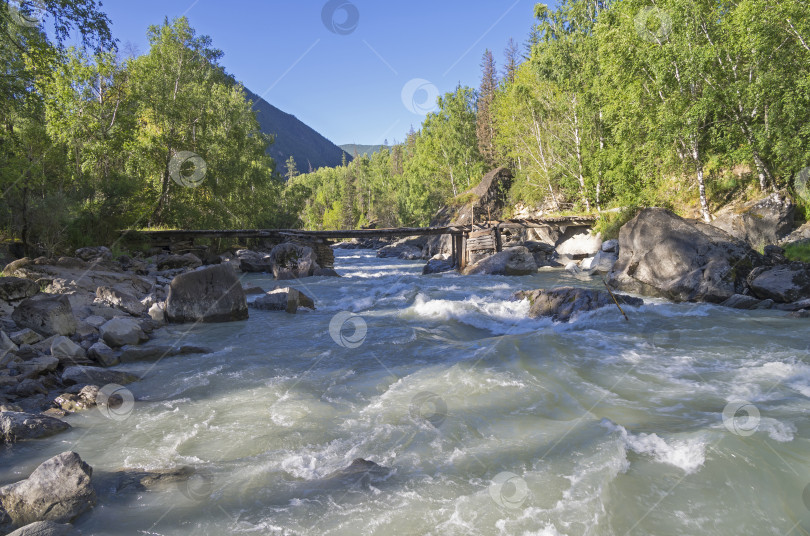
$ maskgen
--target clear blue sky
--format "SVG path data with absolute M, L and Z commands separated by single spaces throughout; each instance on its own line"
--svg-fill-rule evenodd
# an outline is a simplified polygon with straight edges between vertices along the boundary
M 412 123 L 417 130 L 424 117 L 425 100 L 432 86 L 413 82 L 408 89 L 416 88 L 414 99 L 402 99 L 403 88 L 413 79 L 426 80 L 442 93 L 453 90 L 457 84 L 479 86 L 481 56 L 486 48 L 492 49 L 500 70 L 504 49 L 511 36 L 523 47 L 533 23 L 532 13 L 535 0 L 470 1 L 450 0 L 410 0 L 406 3 L 380 0 L 331 0 L 328 7 L 334 7 L 334 17 L 328 17 L 332 32 L 323 21 L 325 0 L 106 0 L 102 6 L 113 22 L 113 33 L 123 47 L 130 42 L 141 53 L 147 53 L 146 27 L 185 14 L 198 33 L 211 36 L 214 46 L 224 52 L 223 66 L 245 85 L 285 112 L 291 113 L 335 143 L 379 144 L 385 139 L 402 141 Z

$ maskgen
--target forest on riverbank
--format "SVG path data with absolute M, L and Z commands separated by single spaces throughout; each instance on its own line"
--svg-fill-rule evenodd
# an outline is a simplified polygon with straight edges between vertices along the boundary
M 303 226 L 314 229 L 382 225 L 426 225 L 438 208 L 477 184 L 483 173 L 496 166 L 508 166 L 517 175 L 509 195 L 515 211 L 588 212 L 617 207 L 664 206 L 688 215 L 709 219 L 714 210 L 730 202 L 780 188 L 800 189 L 797 201 L 806 205 L 807 167 L 810 163 L 810 8 L 806 2 L 772 2 L 757 0 L 723 2 L 667 0 L 651 3 L 644 1 L 566 0 L 554 11 L 539 3 L 535 8 L 536 23 L 524 48 L 509 42 L 499 71 L 492 51 L 484 52 L 480 88 L 460 87 L 440 98 L 438 108 L 403 143 L 335 169 L 324 169 L 292 179 L 290 186 L 309 191 L 302 213 Z
M 0 225 L 6 237 L 20 239 L 31 248 L 48 254 L 76 246 L 112 242 L 116 229 L 152 227 L 183 228 L 299 227 L 325 229 L 428 224 L 432 215 L 445 204 L 467 202 L 464 194 L 491 168 L 507 165 L 516 175 L 508 195 L 514 213 L 603 211 L 614 207 L 666 206 L 686 215 L 708 217 L 721 205 L 775 189 L 791 188 L 807 217 L 806 181 L 810 164 L 810 8 L 805 2 L 721 1 L 566 0 L 552 9 L 538 3 L 526 43 L 509 42 L 502 61 L 489 50 L 483 54 L 481 84 L 476 88 L 460 86 L 439 98 L 437 108 L 401 143 L 336 167 L 299 175 L 294 162 L 275 162 L 264 153 L 271 139 L 262 134 L 243 87 L 218 63 L 223 53 L 181 18 L 148 28 L 150 50 L 141 56 L 118 49 L 100 5 L 93 0 L 46 0 L 44 14 L 55 28 L 50 39 L 29 3 L 0 2 L 3 30 L 0 45 L 3 61 L 0 143 Z M 80 35 L 83 47 L 65 47 L 68 35 Z

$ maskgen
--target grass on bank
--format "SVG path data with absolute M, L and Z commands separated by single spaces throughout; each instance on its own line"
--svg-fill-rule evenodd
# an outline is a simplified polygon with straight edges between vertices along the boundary
M 810 263 L 810 242 L 803 242 L 801 243 L 795 243 L 785 246 L 785 256 L 791 261 L 799 261 L 807 263 Z

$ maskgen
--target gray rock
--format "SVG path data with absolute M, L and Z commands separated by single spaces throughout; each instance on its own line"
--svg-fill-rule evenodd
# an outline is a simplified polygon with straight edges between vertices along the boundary
M 94 315 L 89 316 L 84 319 L 84 322 L 96 328 L 100 328 L 106 321 L 112 319 L 114 316 L 111 309 L 111 313 L 108 319 L 104 316 Z
M 605 273 L 609 273 L 618 260 L 618 253 L 611 253 L 600 250 L 593 259 L 588 270 L 592 272 Z
M 243 286 L 243 290 L 246 296 L 255 295 L 262 295 L 266 293 L 266 291 L 260 287 L 247 286 Z
M 0 277 L 0 300 L 8 302 L 15 302 L 32 297 L 40 292 L 40 286 L 34 281 L 23 278 L 10 276 L 6 277 Z
M 82 384 L 88 384 L 103 385 L 113 383 L 121 385 L 125 385 L 141 379 L 133 374 L 121 371 L 116 371 L 99 367 L 79 366 L 73 366 L 66 368 L 62 375 L 62 380 L 65 385 Z
M 102 325 L 99 329 L 101 337 L 105 343 L 111 347 L 118 347 L 130 344 L 136 344 L 148 340 L 140 325 L 136 320 L 128 318 L 113 318 Z
M 149 316 L 155 321 L 161 323 L 165 322 L 165 303 L 155 303 L 149 308 L 148 312 Z
M 603 242 L 601 247 L 601 251 L 608 253 L 618 253 L 619 247 L 619 239 L 611 239 Z
M 86 247 L 75 250 L 75 256 L 80 259 L 87 262 L 95 260 L 112 260 L 112 253 L 109 248 L 102 246 L 96 247 Z
M 727 307 L 744 310 L 748 310 L 753 309 L 762 302 L 762 300 L 753 296 L 739 294 L 735 294 L 720 304 L 721 305 Z
M 0 356 L 5 354 L 13 352 L 17 352 L 19 349 L 18 345 L 4 332 L 0 330 Z
M 796 302 L 810 297 L 810 265 L 796 262 L 788 265 L 780 265 L 769 268 L 759 268 L 751 272 L 749 279 L 750 288 L 754 295 L 763 299 L 771 299 L 775 302 L 780 303 Z
M 538 267 L 543 266 L 555 265 L 556 264 L 553 260 L 556 253 L 554 245 L 545 242 L 537 241 L 525 241 L 522 245 L 528 249 L 532 254 Z
M 374 476 L 381 477 L 385 477 L 389 475 L 391 470 L 376 463 L 362 458 L 357 458 L 347 467 L 333 472 L 325 476 L 322 481 L 341 481 L 345 484 L 350 483 L 347 481 L 356 481 Z
M 553 321 L 567 322 L 574 316 L 580 313 L 594 310 L 604 307 L 617 307 L 612 296 L 605 290 L 599 290 L 570 287 L 560 287 L 551 289 L 542 289 L 519 292 L 514 296 L 518 299 L 528 299 L 531 304 L 529 316 L 533 318 L 542 317 L 551 317 Z M 643 306 L 643 300 L 614 292 L 615 299 L 623 306 Z M 621 317 L 620 313 L 617 309 L 616 314 Z
M 89 357 L 105 367 L 110 367 L 119 364 L 120 360 L 115 351 L 111 349 L 108 345 L 101 341 L 99 341 L 90 346 L 87 352 Z
M 83 360 L 86 356 L 84 349 L 65 336 L 57 336 L 51 344 L 51 355 L 62 360 L 75 360 L 73 359 Z
M 221 264 L 202 268 L 195 271 L 179 275 L 172 280 L 167 300 L 166 315 L 169 322 L 181 323 L 188 322 L 224 322 L 248 319 L 248 310 L 245 294 L 234 270 L 229 265 Z
M 22 412 L 8 411 L 0 412 L 0 439 L 7 443 L 36 439 L 51 436 L 71 428 L 67 423 L 55 418 L 40 414 L 34 414 Z
M 251 307 L 262 310 L 286 311 L 288 306 L 289 296 L 290 290 L 294 290 L 289 287 L 277 287 L 258 298 L 249 304 Z M 298 306 L 311 309 L 315 309 L 314 300 L 302 292 L 298 291 Z
M 20 397 L 25 398 L 32 397 L 39 394 L 47 394 L 48 390 L 41 382 L 31 378 L 27 378 L 19 383 L 13 390 L 13 393 Z
M 95 407 L 97 404 L 96 400 L 99 392 L 99 387 L 94 385 L 85 385 L 77 394 L 69 393 L 64 393 L 54 399 L 54 403 L 66 412 L 72 412 L 83 411 Z
M 582 273 L 582 269 L 579 264 L 575 261 L 571 261 L 566 264 L 564 268 L 565 270 L 573 275 L 579 275 Z M 590 263 L 587 264 L 590 265 Z
M 284 243 L 274 247 L 270 252 L 270 256 L 273 263 L 273 274 L 276 279 L 291 279 L 308 277 L 312 275 L 315 269 L 319 267 L 317 263 L 317 257 L 312 248 L 293 243 Z
M 36 332 L 29 328 L 24 329 L 10 334 L 11 340 L 18 345 L 27 344 L 32 345 L 37 343 L 41 341 L 42 337 Z
M 473 275 L 490 274 L 519 276 L 532 274 L 537 272 L 537 266 L 531 252 L 526 247 L 520 247 L 510 248 L 486 258 L 464 269 L 464 275 Z
M 42 355 L 25 361 L 17 365 L 20 372 L 20 375 L 26 378 L 35 378 L 47 372 L 55 371 L 58 367 L 60 363 L 59 358 L 47 355 Z
M 787 236 L 778 243 L 783 246 L 789 244 L 800 242 L 810 241 L 810 222 L 806 222 Z
M 453 262 L 449 260 L 437 259 L 431 259 L 424 267 L 422 273 L 424 275 L 440 273 L 452 271 L 454 270 L 454 266 Z
M 55 523 L 51 521 L 38 521 L 25 526 L 12 532 L 7 536 L 79 536 L 82 534 L 70 524 L 65 524 Z
M 96 302 L 106 304 L 133 316 L 141 316 L 147 312 L 147 307 L 133 296 L 125 292 L 120 291 L 110 287 L 101 286 L 96 289 Z
M 273 273 L 273 264 L 272 260 L 269 256 L 259 256 L 258 254 L 254 257 L 244 257 L 240 258 L 240 271 L 248 273 Z
M 312 276 L 317 277 L 342 277 L 334 269 L 330 268 L 323 268 L 317 267 L 313 272 Z
M 186 268 L 193 269 L 202 266 L 202 261 L 195 255 L 191 253 L 187 253 L 183 255 L 168 255 L 161 257 L 157 260 L 157 267 L 160 271 Z
M 619 259 L 608 277 L 613 287 L 625 291 L 663 297 L 677 302 L 690 301 L 701 301 L 721 303 L 735 294 L 742 294 L 747 286 L 746 278 L 754 267 L 764 265 L 764 258 L 743 242 L 738 241 L 718 228 L 703 223 L 687 221 L 667 210 L 656 208 L 643 209 L 633 220 L 622 226 L 619 239 L 620 244 Z
M 758 248 L 770 244 L 775 244 L 782 238 L 789 234 L 793 228 L 795 207 L 790 197 L 782 192 L 774 193 L 763 199 L 752 201 L 740 207 L 719 212 L 712 224 L 738 239 L 747 242 L 752 248 Z
M 69 336 L 75 333 L 77 326 L 77 322 L 67 296 L 61 295 L 54 296 L 41 294 L 34 297 L 25 299 L 20 303 L 12 314 L 12 318 L 18 326 L 32 329 L 43 335 L 64 335 Z
M 571 227 L 557 240 L 555 251 L 560 255 L 568 255 L 577 258 L 581 258 L 595 255 L 601 249 L 602 241 L 600 236 L 591 234 L 590 230 L 586 228 L 577 228 Z
M 65 452 L 47 460 L 37 467 L 27 479 L 0 488 L 0 505 L 9 518 L 5 528 L 22 527 L 37 521 L 51 521 L 59 523 L 70 522 L 95 504 L 96 494 L 91 483 L 92 468 L 74 452 Z

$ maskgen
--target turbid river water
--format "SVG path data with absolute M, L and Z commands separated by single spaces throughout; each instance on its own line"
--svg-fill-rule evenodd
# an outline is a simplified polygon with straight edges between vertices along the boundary
M 187 484 L 170 484 L 147 491 L 99 489 L 99 505 L 76 522 L 85 535 L 366 534 L 422 535 L 797 535 L 810 533 L 810 332 L 806 320 L 787 319 L 782 312 L 746 311 L 649 300 L 643 307 L 627 309 L 628 323 L 614 307 L 587 314 L 566 325 L 526 318 L 529 304 L 509 301 L 513 291 L 582 282 L 556 271 L 523 277 L 420 275 L 422 263 L 377 258 L 369 251 L 338 251 L 336 266 L 343 279 L 315 278 L 293 284 L 316 298 L 318 310 L 294 315 L 252 310 L 248 322 L 168 327 L 154 343 L 193 342 L 216 350 L 211 354 L 176 357 L 121 367 L 147 376 L 129 387 L 135 401 L 108 413 L 95 409 L 68 417 L 73 430 L 49 439 L 15 445 L 1 453 L 0 483 L 24 479 L 44 458 L 73 449 L 100 474 L 125 467 L 156 471 L 191 465 L 198 472 Z M 355 478 L 327 478 L 347 465 L 362 457 L 390 469 Z M 272 289 L 275 283 L 265 276 L 247 276 L 245 281 Z

